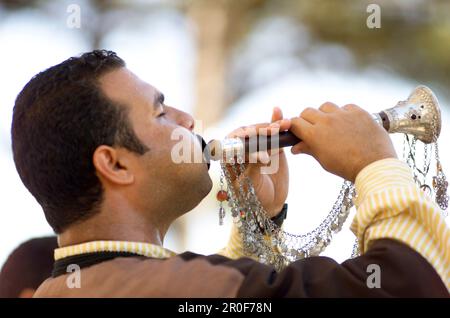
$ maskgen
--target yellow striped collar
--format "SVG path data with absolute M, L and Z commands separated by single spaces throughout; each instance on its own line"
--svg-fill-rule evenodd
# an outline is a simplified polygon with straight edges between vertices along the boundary
M 90 242 L 55 249 L 54 256 L 55 261 L 67 257 L 88 253 L 103 252 L 127 252 L 154 258 L 168 258 L 176 255 L 177 254 L 160 246 L 148 243 L 121 241 L 92 241 Z

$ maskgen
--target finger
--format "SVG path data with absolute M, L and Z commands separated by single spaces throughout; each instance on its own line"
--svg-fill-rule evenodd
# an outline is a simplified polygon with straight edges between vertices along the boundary
M 257 135 L 271 136 L 279 134 L 281 130 L 282 131 L 289 130 L 290 127 L 291 129 L 291 120 L 286 118 L 284 119 L 278 120 L 272 123 L 266 127 L 259 127 L 256 132 L 256 136 Z
M 272 134 L 277 134 L 281 131 L 289 130 L 291 126 L 291 120 L 287 118 L 279 120 L 278 120 L 270 124 L 270 125 L 268 128 L 268 133 L 266 134 L 274 135 Z M 264 130 L 264 129 L 265 128 L 261 129 Z
M 278 107 L 274 107 L 272 114 L 271 121 L 271 122 L 275 122 L 280 120 L 283 119 L 283 115 L 282 110 Z
M 301 117 L 291 118 L 291 124 L 290 131 L 301 140 L 309 140 L 309 136 L 311 135 L 312 130 L 314 126 L 309 122 Z
M 324 114 L 323 112 L 319 110 L 314 108 L 308 107 L 309 108 L 305 108 L 300 115 L 303 119 L 311 123 L 311 124 L 315 124 Z
M 287 118 L 283 119 L 277 122 L 279 125 L 279 130 L 282 131 L 289 130 L 291 127 L 291 120 Z
M 312 155 L 311 149 L 309 147 L 305 142 L 301 142 L 295 145 L 291 148 L 291 153 L 295 155 L 298 154 L 302 154 L 300 153 Z
M 319 107 L 320 112 L 321 111 L 327 113 L 331 113 L 335 112 L 340 109 L 339 108 L 336 104 L 329 102 L 327 102 L 323 104 Z
M 250 154 L 249 155 L 249 163 L 258 163 L 267 164 L 271 161 L 269 153 L 266 151 L 257 151 L 259 152 L 254 152 Z
M 311 149 L 306 142 L 302 141 L 303 142 L 300 142 L 291 148 L 291 152 L 293 155 L 304 154 L 311 155 L 312 157 L 312 151 Z
M 259 124 L 246 126 L 243 126 L 233 131 L 227 135 L 228 138 L 232 138 L 239 137 L 243 138 L 244 137 L 249 137 L 255 135 L 257 135 L 258 129 L 264 128 L 270 126 L 270 123 L 263 123 Z
M 295 155 L 300 154 L 303 150 L 304 152 L 305 145 L 304 147 L 305 143 L 303 142 L 301 142 L 297 144 L 292 147 L 291 148 L 291 153 Z
M 342 109 L 343 109 L 347 111 L 353 112 L 356 111 L 360 111 L 361 109 L 360 107 L 354 104 L 347 104 L 342 107 Z
M 247 127 L 252 128 L 258 130 L 262 128 L 266 128 L 270 126 L 271 125 L 273 124 L 271 123 L 260 123 L 258 124 L 250 125 Z
M 245 132 L 245 125 L 234 130 L 228 134 L 227 135 L 226 137 L 229 138 L 239 137 L 243 137 L 243 136 Z
M 265 127 L 260 127 L 256 129 L 254 129 L 251 136 L 268 136 L 273 135 L 279 133 L 280 129 L 280 127 L 279 123 L 275 122 L 276 123 L 271 123 L 271 124 Z
M 272 135 L 277 134 L 281 131 L 287 130 L 291 128 L 291 123 L 290 119 L 283 119 L 270 123 L 263 123 L 252 125 L 247 126 L 243 126 L 233 131 L 227 135 L 227 138 L 234 138 L 238 137 L 242 138 L 255 136 L 258 135 Z

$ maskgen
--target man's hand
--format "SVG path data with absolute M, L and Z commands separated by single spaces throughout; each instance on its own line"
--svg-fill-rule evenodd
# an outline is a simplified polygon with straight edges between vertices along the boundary
M 291 119 L 291 131 L 303 141 L 290 148 L 293 154 L 305 153 L 313 156 L 322 166 L 326 170 L 353 182 L 358 174 L 363 168 L 371 163 L 381 159 L 397 157 L 396 153 L 388 133 L 372 119 L 371 115 L 356 105 L 346 105 L 341 108 L 329 102 L 322 105 L 319 109 L 307 108 L 302 112 L 298 118 Z
M 281 211 L 288 194 L 289 178 L 288 167 L 286 157 L 281 149 L 268 152 L 260 152 L 254 155 L 253 159 L 258 163 L 248 163 L 244 172 L 245 175 L 250 177 L 254 186 L 255 192 L 262 205 L 270 218 L 274 217 Z M 290 119 L 283 119 L 282 110 L 275 107 L 272 116 L 271 123 L 265 123 L 242 127 L 230 133 L 227 137 L 251 137 L 260 134 L 272 135 L 290 129 Z M 269 166 L 273 160 L 276 160 L 277 155 L 279 161 L 277 171 L 272 174 L 262 174 L 261 171 L 264 166 Z M 243 176 L 235 176 L 230 166 L 227 167 L 234 181 L 233 187 L 238 187 L 240 181 Z

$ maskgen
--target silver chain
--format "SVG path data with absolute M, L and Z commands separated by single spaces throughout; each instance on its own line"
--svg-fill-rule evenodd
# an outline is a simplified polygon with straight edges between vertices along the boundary
M 307 233 L 299 235 L 286 232 L 276 225 L 267 215 L 255 193 L 251 179 L 245 175 L 245 165 L 237 163 L 232 165 L 233 174 L 239 177 L 238 190 L 231 186 L 231 176 L 225 164 L 222 163 L 222 169 L 228 184 L 229 203 L 235 223 L 239 230 L 243 239 L 244 253 L 248 255 L 256 255 L 261 262 L 273 265 L 277 270 L 281 270 L 291 262 L 308 257 L 318 255 L 329 245 L 333 236 L 341 230 L 349 214 L 350 209 L 353 205 L 354 187 L 350 182 L 346 181 L 343 185 L 336 201 L 328 215 L 317 228 Z
M 237 180 L 237 189 L 232 186 L 232 177 L 225 163 L 221 163 L 222 172 L 228 184 L 228 203 L 231 209 L 233 220 L 238 228 L 243 240 L 244 254 L 251 256 L 257 256 L 260 262 L 273 265 L 276 270 L 281 270 L 294 261 L 312 256 L 318 255 L 329 245 L 334 234 L 340 232 L 349 214 L 355 195 L 354 185 L 348 181 L 344 181 L 339 194 L 332 208 L 324 220 L 313 230 L 304 234 L 294 234 L 284 231 L 269 218 L 261 203 L 256 195 L 251 179 L 245 175 L 246 164 L 238 157 L 236 161 L 228 164 Z M 403 157 L 414 173 L 414 179 L 423 190 L 424 186 L 432 189 L 425 183 L 431 162 L 431 155 L 433 148 L 425 145 L 423 169 L 419 169 L 416 160 L 416 146 L 417 138 L 413 137 L 412 141 L 405 133 L 403 148 Z M 436 192 L 436 201 L 444 211 L 448 204 L 448 197 L 446 193 L 448 183 L 440 165 L 437 142 L 434 142 L 434 150 L 438 168 L 437 175 L 433 179 L 433 186 Z M 356 238 L 351 255 L 352 259 L 360 255 L 358 240 Z M 223 187 L 223 177 L 221 177 L 221 190 Z

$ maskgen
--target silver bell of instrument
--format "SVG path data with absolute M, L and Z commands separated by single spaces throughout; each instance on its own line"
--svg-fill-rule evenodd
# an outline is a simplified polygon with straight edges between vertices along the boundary
M 438 100 L 430 88 L 422 85 L 415 88 L 409 96 L 407 100 L 398 102 L 396 106 L 372 115 L 376 121 L 386 129 L 390 133 L 404 133 L 412 135 L 421 141 L 427 144 L 436 142 L 440 134 L 441 128 L 441 114 Z

